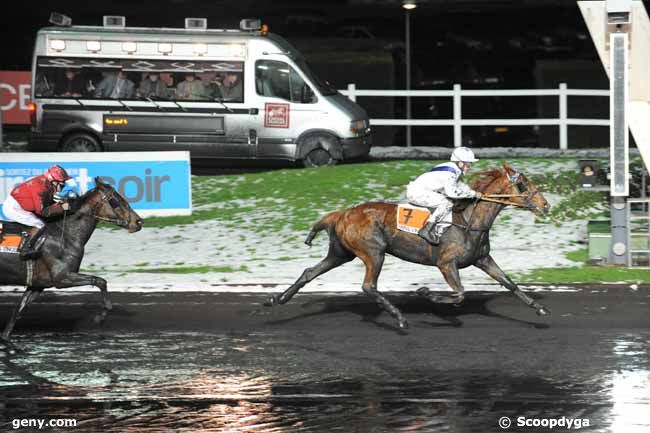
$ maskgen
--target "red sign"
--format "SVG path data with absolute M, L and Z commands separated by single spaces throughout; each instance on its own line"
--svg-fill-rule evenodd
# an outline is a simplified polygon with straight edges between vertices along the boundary
M 27 71 L 0 71 L 0 108 L 2 111 L 2 124 L 30 124 L 30 119 L 28 108 L 28 103 L 30 102 L 31 84 L 31 72 Z
M 289 116 L 290 108 L 289 104 L 275 103 L 265 103 L 265 117 L 264 126 L 271 128 L 289 128 Z

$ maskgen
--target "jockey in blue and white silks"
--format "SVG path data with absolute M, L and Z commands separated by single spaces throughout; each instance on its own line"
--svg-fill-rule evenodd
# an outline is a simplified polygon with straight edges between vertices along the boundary
M 419 176 L 407 186 L 407 200 L 412 204 L 433 209 L 426 225 L 419 231 L 419 235 L 432 244 L 438 244 L 441 236 L 450 225 L 452 221 L 452 210 L 453 204 L 449 198 L 481 198 L 481 193 L 473 190 L 459 179 L 468 172 L 472 163 L 478 161 L 473 152 L 465 147 L 459 147 L 452 152 L 451 161 L 433 167 L 430 171 Z

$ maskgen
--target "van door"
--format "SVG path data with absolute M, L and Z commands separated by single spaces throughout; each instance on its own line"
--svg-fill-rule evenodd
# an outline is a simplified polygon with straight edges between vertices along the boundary
M 296 69 L 283 60 L 256 60 L 255 67 L 255 90 L 257 95 L 256 102 L 259 113 L 255 118 L 256 131 L 258 143 L 257 148 L 257 157 L 261 158 L 294 160 L 295 155 L 297 137 L 313 123 L 315 117 L 324 114 L 318 107 L 318 99 L 312 88 L 303 78 Z

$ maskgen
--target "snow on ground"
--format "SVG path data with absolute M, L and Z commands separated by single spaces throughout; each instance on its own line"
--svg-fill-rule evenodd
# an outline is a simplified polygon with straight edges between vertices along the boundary
M 325 256 L 328 244 L 326 232 L 320 232 L 311 249 L 302 243 L 307 233 L 293 231 L 287 228 L 278 233 L 259 234 L 245 227 L 229 229 L 212 220 L 181 226 L 162 228 L 146 228 L 134 235 L 122 230 L 98 229 L 88 243 L 81 271 L 108 279 L 110 291 L 157 291 L 162 290 L 268 292 L 279 292 L 295 281 L 307 267 L 313 266 Z M 536 224 L 532 212 L 507 208 L 499 216 L 491 231 L 492 254 L 498 264 L 510 275 L 544 267 L 576 266 L 565 257 L 565 253 L 584 247 L 576 243 L 586 240 L 586 223 L 584 219 L 567 222 L 558 227 L 552 224 Z M 444 290 L 448 287 L 438 269 L 406 262 L 387 255 L 379 281 L 379 290 L 392 291 L 410 291 L 426 285 L 434 290 Z M 358 260 L 354 260 L 321 276 L 306 286 L 302 291 L 337 292 L 359 292 L 364 273 L 364 265 Z M 461 269 L 461 277 L 467 290 L 500 290 L 499 285 L 477 268 Z M 526 164 L 525 173 L 531 174 L 575 169 L 576 162 L 572 160 L 556 161 L 532 161 Z M 126 272 L 130 270 L 206 266 L 220 268 L 217 272 L 195 273 L 156 273 Z M 257 219 L 271 216 L 261 211 L 251 211 L 245 219 L 254 226 Z M 211 178 L 211 183 L 216 187 L 226 182 L 231 185 L 244 178 Z M 552 207 L 564 197 L 554 194 L 544 194 Z M 237 201 L 240 207 L 254 207 L 255 199 Z M 0 290 L 17 290 L 13 287 L 0 287 Z M 204 207 L 221 207 L 221 203 Z M 279 211 L 277 218 L 284 217 Z
M 321 232 L 310 249 L 302 243 L 306 233 L 286 230 L 280 233 L 262 237 L 244 227 L 234 231 L 220 226 L 213 221 L 203 221 L 185 227 L 145 228 L 140 233 L 128 234 L 123 231 L 98 229 L 88 245 L 82 268 L 108 279 L 111 291 L 181 290 L 204 291 L 260 291 L 279 292 L 296 280 L 306 267 L 312 266 L 325 256 L 327 249 L 327 233 Z M 507 273 L 522 272 L 542 267 L 571 266 L 576 264 L 564 258 L 565 253 L 579 248 L 574 242 L 586 238 L 586 226 L 583 221 L 568 222 L 559 227 L 549 224 L 534 224 L 532 213 L 525 211 L 507 209 L 499 217 L 510 216 L 510 220 L 496 223 L 491 232 L 492 255 Z M 446 289 L 447 285 L 437 268 L 413 264 L 388 255 L 379 281 L 379 290 L 402 291 L 414 290 L 424 285 L 434 289 Z M 364 266 L 358 259 L 324 274 L 306 286 L 302 291 L 359 291 L 364 274 Z M 230 268 L 225 272 L 177 274 L 173 273 L 129 273 L 122 270 L 137 268 L 149 269 L 163 267 L 191 267 L 205 265 Z M 460 271 L 467 290 L 477 289 L 486 290 L 498 289 L 499 285 L 478 269 L 470 268 Z M 559 196 L 550 195 L 546 198 L 552 204 L 560 200 Z M 249 219 L 256 219 L 254 211 Z

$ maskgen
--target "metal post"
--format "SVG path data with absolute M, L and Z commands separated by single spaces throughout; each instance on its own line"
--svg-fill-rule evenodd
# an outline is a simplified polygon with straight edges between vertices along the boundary
M 629 194 L 629 155 L 627 107 L 629 96 L 628 59 L 628 34 L 623 32 L 610 33 L 610 154 L 611 238 L 611 245 L 608 263 L 618 265 L 628 265 L 628 251 L 630 247 L 627 234 L 628 216 L 626 210 L 626 199 Z
M 411 63 L 410 30 L 410 10 L 405 8 L 405 26 L 406 68 L 406 90 L 411 91 Z M 406 143 L 407 147 L 411 147 L 412 144 L 411 125 L 406 125 Z M 406 96 L 406 119 L 411 120 L 411 100 L 410 96 Z

